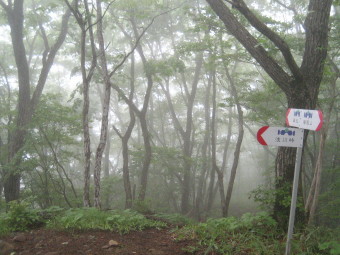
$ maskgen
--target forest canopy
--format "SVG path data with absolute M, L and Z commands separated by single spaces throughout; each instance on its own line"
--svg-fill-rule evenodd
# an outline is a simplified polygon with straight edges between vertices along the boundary
M 202 221 L 208 218 L 235 215 L 262 210 L 268 211 L 281 226 L 287 226 L 296 148 L 261 146 L 256 139 L 256 131 L 263 126 L 284 126 L 287 108 L 321 110 L 325 119 L 321 131 L 305 132 L 305 136 L 298 205 L 298 223 L 334 226 L 339 224 L 340 161 L 339 108 L 339 34 L 340 10 L 339 1 L 320 0 L 225 0 L 144 0 L 140 1 L 74 0 L 55 1 L 29 0 L 0 1 L 1 52 L 0 57 L 0 210 L 6 211 L 6 204 L 14 200 L 28 201 L 34 207 L 44 209 L 56 205 L 64 208 L 93 207 L 104 209 L 126 209 L 133 208 L 146 212 L 152 211 L 182 214 Z

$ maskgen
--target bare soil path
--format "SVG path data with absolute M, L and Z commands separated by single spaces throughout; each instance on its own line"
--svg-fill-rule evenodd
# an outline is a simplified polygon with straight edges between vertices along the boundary
M 194 244 L 194 242 L 188 241 L 176 241 L 174 235 L 170 229 L 149 229 L 141 231 L 135 231 L 125 235 L 120 234 L 107 231 L 91 231 L 63 232 L 43 229 L 39 229 L 28 232 L 12 234 L 1 239 L 12 247 L 16 255 L 70 255 L 74 254 L 95 255 L 104 255 L 108 254 L 113 255 L 183 255 L 194 254 L 186 252 L 186 248 Z

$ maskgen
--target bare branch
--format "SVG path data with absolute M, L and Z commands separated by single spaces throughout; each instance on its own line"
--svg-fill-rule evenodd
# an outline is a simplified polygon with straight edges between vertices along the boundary
M 115 125 L 112 125 L 112 127 L 116 133 L 120 138 L 121 140 L 123 137 L 121 133 Z
M 131 50 L 126 54 L 118 65 L 110 72 L 109 77 L 112 77 L 119 68 L 124 64 L 127 59 L 135 50 L 138 46 L 140 41 L 146 32 L 151 26 L 157 18 L 170 12 L 179 8 L 180 7 L 176 7 L 176 8 L 171 9 L 157 15 L 152 18 L 150 22 L 137 38 Z M 126 36 L 131 38 L 129 35 L 122 30 L 123 32 Z

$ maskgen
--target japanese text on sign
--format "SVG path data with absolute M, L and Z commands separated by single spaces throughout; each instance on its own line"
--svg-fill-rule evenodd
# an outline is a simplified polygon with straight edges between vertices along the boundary
M 259 142 L 263 145 L 279 146 L 290 147 L 302 147 L 303 143 L 303 133 L 304 133 L 303 129 L 292 128 L 280 127 L 272 127 L 266 126 L 261 128 L 258 132 L 257 137 Z
M 317 110 L 296 109 L 291 108 L 287 110 L 286 117 L 286 124 L 290 126 L 306 129 L 313 130 L 317 131 L 321 129 L 323 120 L 323 116 L 321 111 Z

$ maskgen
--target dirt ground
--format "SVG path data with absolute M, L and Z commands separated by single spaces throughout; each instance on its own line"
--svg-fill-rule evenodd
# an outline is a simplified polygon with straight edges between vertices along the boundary
M 107 231 L 66 232 L 64 232 L 43 229 L 39 229 L 24 233 L 16 233 L 1 239 L 3 244 L 9 245 L 12 251 L 8 253 L 0 251 L 0 255 L 6 254 L 25 255 L 33 254 L 36 255 L 69 255 L 73 254 L 96 255 L 104 255 L 108 254 L 113 255 L 176 255 L 194 254 L 186 252 L 186 248 L 194 245 L 194 241 L 176 241 L 174 235 L 170 229 L 149 229 L 142 231 L 135 231 L 125 235 L 114 233 Z

